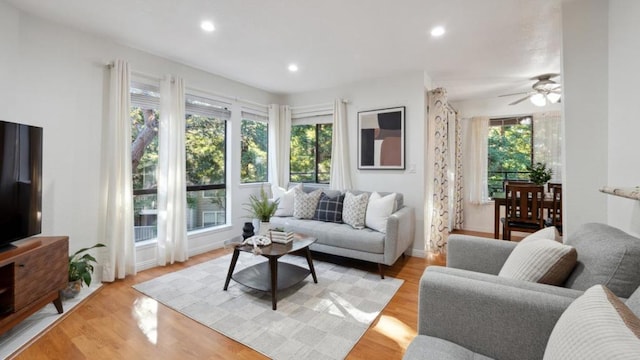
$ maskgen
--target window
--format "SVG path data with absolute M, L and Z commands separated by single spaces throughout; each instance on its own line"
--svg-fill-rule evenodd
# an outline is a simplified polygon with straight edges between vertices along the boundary
M 131 146 L 134 217 L 134 233 L 136 242 L 157 238 L 157 175 L 158 153 L 159 89 L 158 85 L 151 85 L 133 81 L 130 88 L 131 104 L 130 116 L 131 122 Z
M 518 117 L 498 119 L 491 119 L 489 123 L 488 154 L 488 178 L 489 196 L 493 197 L 498 194 L 503 192 L 504 182 L 507 180 L 529 180 L 529 171 L 526 169 L 532 165 L 532 145 L 533 137 L 532 116 L 526 116 L 524 117 Z
M 242 111 L 241 134 L 241 183 L 268 182 L 268 118 L 266 114 L 260 115 L 250 112 Z
M 330 180 L 331 152 L 332 148 L 332 115 L 291 120 L 293 124 L 291 128 L 290 151 L 290 182 L 299 182 L 328 184 Z
M 226 224 L 226 216 L 217 215 L 213 217 L 209 214 L 226 214 L 227 203 L 226 182 L 226 156 L 227 122 L 230 118 L 229 104 L 198 96 L 186 94 L 185 113 L 186 111 L 185 142 L 187 197 L 187 230 L 191 231 Z

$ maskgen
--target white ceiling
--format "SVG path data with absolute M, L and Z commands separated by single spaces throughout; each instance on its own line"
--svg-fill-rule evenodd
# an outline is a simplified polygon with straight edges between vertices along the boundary
M 446 87 L 451 100 L 491 97 L 501 93 L 528 90 L 533 82 L 526 79 L 539 74 L 560 71 L 561 25 L 560 0 L 231 0 L 46 0 L 4 0 L 20 9 L 83 31 L 94 33 L 136 48 L 275 93 L 294 93 L 333 87 L 366 79 L 390 76 L 403 72 L 423 70 L 432 78 L 434 86 Z M 430 38 L 429 31 L 435 25 L 444 25 L 448 32 L 439 39 Z M 216 32 L 204 33 L 199 26 L 204 18 L 215 22 Z M 289 73 L 286 66 L 294 61 L 301 69 L 296 73 Z

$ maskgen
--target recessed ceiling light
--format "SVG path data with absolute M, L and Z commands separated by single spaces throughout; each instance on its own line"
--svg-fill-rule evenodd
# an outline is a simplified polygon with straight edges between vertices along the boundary
M 202 21 L 201 24 L 201 29 L 207 32 L 213 32 L 215 29 L 213 22 L 209 21 Z
M 288 70 L 291 72 L 297 72 L 298 70 L 298 66 L 295 64 L 291 64 L 288 66 Z
M 442 36 L 445 32 L 445 31 L 444 27 L 440 26 L 437 26 L 433 28 L 430 33 L 432 37 L 438 37 Z

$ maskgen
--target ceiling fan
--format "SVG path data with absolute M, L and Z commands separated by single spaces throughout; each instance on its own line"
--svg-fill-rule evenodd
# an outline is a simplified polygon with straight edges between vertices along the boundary
M 539 75 L 529 79 L 532 80 L 537 80 L 532 86 L 532 91 L 500 95 L 499 97 L 503 97 L 526 94 L 527 95 L 509 104 L 510 105 L 515 105 L 529 99 L 535 106 L 545 106 L 548 102 L 552 103 L 556 103 L 560 102 L 561 94 L 561 85 L 550 79 L 560 76 L 559 74 L 551 73 Z

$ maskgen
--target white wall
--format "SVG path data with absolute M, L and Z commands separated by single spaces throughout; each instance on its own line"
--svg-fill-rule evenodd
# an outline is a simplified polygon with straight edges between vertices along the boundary
M 638 101 L 638 89 L 640 85 L 640 72 L 638 68 L 640 61 L 640 48 L 638 40 L 640 33 L 640 2 L 635 0 L 615 0 L 610 2 L 609 9 L 609 39 L 608 75 L 609 79 L 608 120 L 608 184 L 615 186 L 631 187 L 640 186 L 640 169 L 638 157 L 640 153 L 640 143 L 637 138 L 640 133 L 640 101 Z M 640 202 L 608 195 L 608 222 L 612 225 L 640 236 Z
M 564 169 L 566 188 L 563 199 L 565 215 L 563 219 L 563 226 L 569 235 L 575 227 L 588 222 L 607 222 L 607 198 L 597 190 L 608 183 L 608 77 L 607 73 L 608 61 L 607 39 L 608 35 L 608 1 L 592 0 L 568 2 L 563 4 L 563 101 L 565 132 L 565 153 Z
M 133 70 L 156 75 L 172 74 L 184 77 L 187 86 L 262 103 L 280 103 L 280 98 L 260 90 L 180 64 L 37 18 L 17 10 L 4 2 L 0 2 L 0 119 L 42 126 L 44 130 L 43 189 L 43 235 L 70 235 L 70 251 L 101 241 L 99 231 L 98 205 L 101 174 L 100 165 L 102 136 L 101 131 L 106 109 L 108 90 L 108 72 L 104 65 L 117 58 L 128 60 Z M 223 231 L 200 234 L 189 241 L 192 253 L 219 247 L 224 240 L 240 234 L 243 222 L 241 204 L 246 201 L 247 192 L 257 192 L 257 187 L 234 185 L 227 189 L 232 195 L 232 225 Z M 239 137 L 238 112 L 234 111 L 231 128 L 231 146 L 229 162 L 239 164 Z M 139 250 L 138 263 L 146 267 L 154 263 L 155 247 L 146 247 Z M 236 166 L 230 174 L 231 184 L 239 184 L 239 170 Z
M 470 118 L 477 116 L 486 116 L 494 118 L 525 115 L 530 115 L 537 112 L 552 111 L 557 111 L 561 110 L 561 104 L 550 104 L 544 107 L 538 107 L 534 105 L 529 101 L 525 101 L 513 106 L 507 105 L 514 100 L 507 98 L 499 98 L 488 98 L 455 102 L 453 106 L 457 109 L 462 120 L 463 134 L 463 172 L 465 189 L 470 189 L 471 185 L 470 161 L 473 150 L 469 145 L 471 140 L 470 133 Z M 482 205 L 475 205 L 469 202 L 469 192 L 466 190 L 464 202 L 464 229 L 474 231 L 493 233 L 494 229 L 494 203 L 490 202 Z
M 425 152 L 424 135 L 425 131 L 424 122 L 424 86 L 425 78 L 422 70 L 390 77 L 370 80 L 325 90 L 298 94 L 286 97 L 285 103 L 295 106 L 313 105 L 331 102 L 336 98 L 348 99 L 347 110 L 348 115 L 349 153 L 354 188 L 368 191 L 403 192 L 405 204 L 414 208 L 416 212 L 416 239 L 413 246 L 413 253 L 417 256 L 424 255 L 424 241 L 423 236 L 424 220 L 424 183 L 425 175 L 424 164 Z M 406 106 L 406 149 L 405 158 L 407 170 L 357 170 L 357 112 L 366 110 L 386 108 L 396 106 Z M 414 173 L 408 170 L 413 166 L 417 169 Z

